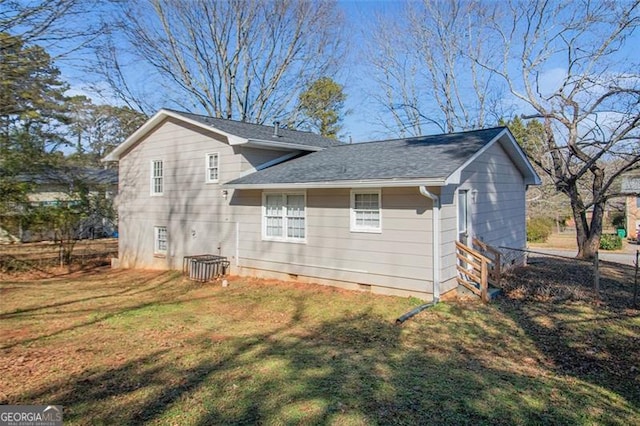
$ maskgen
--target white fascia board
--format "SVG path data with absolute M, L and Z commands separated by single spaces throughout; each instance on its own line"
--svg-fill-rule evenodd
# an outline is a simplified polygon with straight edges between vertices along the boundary
M 508 143 L 500 143 L 519 170 L 523 171 L 525 184 L 530 185 L 539 185 L 541 182 L 539 177 L 531 165 L 528 159 L 511 134 L 506 128 L 501 132 L 447 177 L 445 181 L 446 185 L 452 184 L 456 185 L 460 184 L 461 174 L 463 170 L 491 147 L 492 145 L 506 136 Z
M 507 134 L 510 143 L 506 144 L 501 144 L 517 165 L 519 164 L 521 168 L 527 171 L 525 175 L 525 183 L 527 186 L 532 185 L 541 185 L 541 180 L 531 163 L 522 149 L 515 140 L 511 132 L 505 130 Z
M 303 189 L 338 188 L 370 188 L 393 187 L 433 186 L 436 187 L 445 186 L 445 179 L 420 179 L 400 180 L 391 179 L 387 180 L 348 181 L 309 182 L 295 183 L 252 184 L 223 184 L 224 187 L 232 189 L 294 189 L 298 188 Z
M 247 143 L 247 139 L 222 131 L 214 127 L 192 119 L 188 118 L 169 110 L 161 109 L 144 124 L 111 152 L 101 160 L 102 162 L 118 161 L 123 153 L 145 135 L 152 129 L 166 118 L 170 117 L 203 129 L 208 131 L 212 131 L 227 137 L 230 145 L 237 145 Z
M 278 142 L 265 140 L 249 139 L 247 143 L 249 146 L 253 146 L 262 148 L 266 148 L 278 150 L 289 150 L 294 149 L 304 151 L 320 151 L 326 148 L 320 147 L 298 144 L 283 142 Z

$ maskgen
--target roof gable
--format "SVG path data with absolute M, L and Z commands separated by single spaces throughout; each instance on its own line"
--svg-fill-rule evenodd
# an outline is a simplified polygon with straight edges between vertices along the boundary
M 183 122 L 188 123 L 200 128 L 220 134 L 226 137 L 230 145 L 247 144 L 269 149 L 292 149 L 306 151 L 316 151 L 341 143 L 336 141 L 313 133 L 279 128 L 276 135 L 274 126 L 268 126 L 210 117 L 167 109 L 161 109 L 142 126 L 105 157 L 103 161 L 117 161 L 133 146 L 165 119 L 170 117 Z
M 523 173 L 526 183 L 534 184 L 540 180 L 508 130 L 502 127 L 488 129 L 448 134 L 436 135 L 336 146 L 292 160 L 240 178 L 227 183 L 227 186 L 236 188 L 294 186 L 306 187 L 339 186 L 342 181 L 346 186 L 389 185 L 404 185 L 410 182 L 419 182 L 432 185 L 444 185 L 459 180 L 460 171 L 498 140 L 510 156 L 515 157 L 514 163 Z

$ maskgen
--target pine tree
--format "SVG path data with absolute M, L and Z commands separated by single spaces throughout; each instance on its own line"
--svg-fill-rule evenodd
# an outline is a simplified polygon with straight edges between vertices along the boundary
M 341 122 L 343 113 L 342 111 L 346 97 L 343 91 L 343 86 L 337 83 L 329 77 L 323 77 L 310 84 L 306 90 L 299 97 L 298 108 L 304 117 L 302 126 L 327 137 L 337 139 L 339 133 L 342 128 Z

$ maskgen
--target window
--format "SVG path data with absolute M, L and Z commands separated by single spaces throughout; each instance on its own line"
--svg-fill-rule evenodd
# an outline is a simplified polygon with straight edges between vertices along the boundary
M 151 164 L 151 195 L 163 195 L 163 160 L 153 160 Z
M 263 238 L 272 240 L 287 241 L 304 242 L 306 234 L 305 193 L 265 193 L 263 196 Z
M 639 208 L 640 208 L 640 197 L 636 197 L 636 207 Z
M 381 194 L 380 190 L 353 190 L 351 193 L 351 231 L 356 232 L 381 232 Z
M 467 195 L 468 191 L 464 190 L 458 190 L 458 231 L 459 235 L 467 234 L 468 221 L 467 216 L 468 209 L 467 202 Z
M 212 153 L 206 155 L 206 183 L 217 183 L 219 180 L 219 157 L 218 153 Z
M 167 251 L 168 243 L 168 235 L 166 226 L 155 226 L 154 229 L 154 254 L 161 255 L 166 255 Z

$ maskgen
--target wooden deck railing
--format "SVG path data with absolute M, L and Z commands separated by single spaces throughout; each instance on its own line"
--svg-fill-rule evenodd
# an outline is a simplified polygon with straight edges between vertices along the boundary
M 468 289 L 479 297 L 485 303 L 489 301 L 489 284 L 495 286 L 499 286 L 501 276 L 500 267 L 500 253 L 495 249 L 474 238 L 473 242 L 487 253 L 493 256 L 493 258 L 484 255 L 478 251 L 459 242 L 456 242 L 456 247 L 457 267 L 458 275 L 457 279 L 458 283 Z M 491 250 L 486 249 L 479 244 L 476 244 L 476 241 L 482 244 Z
M 489 278 L 492 285 L 498 287 L 501 281 L 502 276 L 501 275 L 501 252 L 495 248 L 474 237 L 472 240 L 473 247 L 478 247 L 480 252 L 488 258 L 489 258 L 491 262 L 489 272 Z

